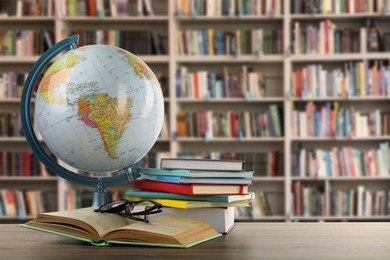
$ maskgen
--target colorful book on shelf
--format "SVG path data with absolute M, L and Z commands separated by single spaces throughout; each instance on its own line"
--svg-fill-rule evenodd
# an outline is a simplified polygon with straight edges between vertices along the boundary
M 242 171 L 243 167 L 243 161 L 239 160 L 224 160 L 202 159 L 197 159 L 175 158 L 161 158 L 161 169 L 181 169 L 200 170 L 204 170 L 227 171 Z
M 152 191 L 168 192 L 181 194 L 194 195 L 215 195 L 238 194 L 248 194 L 248 185 L 233 185 L 211 184 L 181 184 L 161 182 L 146 180 L 136 180 L 131 183 L 135 189 L 147 190 Z
M 173 216 L 157 216 L 149 220 L 149 223 L 132 220 L 117 214 L 111 214 L 95 212 L 90 207 L 79 209 L 46 213 L 41 213 L 33 220 L 21 225 L 23 227 L 80 240 L 88 242 L 94 245 L 104 246 L 112 244 L 163 247 L 188 248 L 203 242 L 219 237 L 221 235 L 211 226 L 207 222 L 195 219 Z M 72 229 L 67 228 L 72 225 Z
M 199 201 L 220 202 L 224 202 L 229 203 L 248 200 L 251 200 L 253 196 L 253 193 L 243 194 L 245 195 L 223 195 L 203 196 L 199 196 L 187 195 L 165 192 L 146 191 L 142 190 L 129 190 L 125 193 L 127 197 L 138 197 L 154 199 L 163 199 L 184 200 Z
M 247 200 L 243 201 L 232 202 L 228 203 L 229 202 L 220 202 L 200 201 L 184 200 L 162 199 L 155 198 L 135 197 L 128 197 L 126 198 L 130 201 L 135 201 L 152 200 L 163 205 L 165 207 L 169 207 L 185 209 L 198 208 L 213 208 L 220 207 L 218 208 L 235 207 L 249 207 L 251 202 Z
M 141 176 L 137 179 L 140 180 L 150 180 L 163 182 L 174 183 L 182 183 L 187 184 L 185 183 L 202 184 L 200 183 L 207 184 L 241 184 L 248 185 L 252 183 L 253 178 L 203 178 L 185 177 L 175 176 L 155 175 L 141 174 Z

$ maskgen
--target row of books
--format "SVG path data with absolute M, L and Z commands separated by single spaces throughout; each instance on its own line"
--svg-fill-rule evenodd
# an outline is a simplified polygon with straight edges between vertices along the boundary
M 48 172 L 46 168 L 31 151 L 26 151 L 22 152 L 16 151 L 0 151 L 0 177 L 16 177 L 20 176 L 25 177 L 32 177 L 36 176 L 43 177 L 51 176 L 50 172 Z
M 283 53 L 283 31 L 279 29 L 257 29 L 249 30 L 241 29 L 233 31 L 221 30 L 216 30 L 209 28 L 211 29 L 199 29 L 201 30 L 190 29 L 177 32 L 177 55 L 184 55 L 247 55 L 252 54 L 256 55 L 271 54 L 279 54 Z
M 13 71 L 9 71 L 7 72 L 3 72 L 0 76 L 0 100 L 11 98 L 20 98 L 23 90 L 24 82 L 26 79 L 28 75 L 28 73 L 21 73 Z
M 237 138 L 268 137 L 282 137 L 284 133 L 283 126 L 283 115 L 280 107 L 271 104 L 267 112 L 234 112 L 230 111 L 224 112 L 209 111 L 191 112 L 181 112 L 177 113 L 177 137 L 199 137 L 204 138 L 207 140 L 220 137 Z
M 39 1 L 31 0 L 2 0 L 0 3 L 0 17 L 5 16 L 15 16 L 19 17 L 26 16 L 54 16 L 56 8 L 56 1 L 52 0 Z
M 362 185 L 358 185 L 356 189 L 342 190 L 330 191 L 330 199 L 329 216 L 355 216 L 360 217 L 381 216 L 385 216 L 390 215 L 390 207 L 389 203 L 390 195 L 390 190 L 368 190 Z
M 300 177 L 309 177 L 313 178 L 322 177 L 359 177 L 390 176 L 390 163 L 389 165 L 390 155 L 389 145 L 388 141 L 383 143 L 380 143 L 378 148 L 364 149 L 360 150 L 349 146 L 339 148 L 335 147 L 329 150 L 310 148 L 297 149 L 297 147 L 293 147 L 292 160 L 292 175 Z
M 175 0 L 175 13 L 178 17 L 201 16 L 232 16 L 255 15 L 259 16 L 262 15 L 267 15 L 271 16 L 276 15 L 280 15 L 283 10 L 283 0 L 214 0 Z
M 23 219 L 29 216 L 35 216 L 37 213 L 55 210 L 54 205 L 56 205 L 56 197 L 55 192 L 46 191 L 30 190 L 24 190 L 2 189 L 0 192 L 0 219 L 2 216 L 13 217 L 17 217 Z
M 362 53 L 371 52 L 386 51 L 385 43 L 382 34 L 379 34 L 382 32 L 377 23 L 373 24 L 368 24 L 367 27 L 362 27 L 359 29 L 337 29 L 337 26 L 328 19 L 322 21 L 316 26 L 309 24 L 305 25 L 305 28 L 301 28 L 300 22 L 295 22 L 293 32 L 293 46 L 294 54 L 323 54 L 346 53 Z
M 291 13 L 296 14 L 344 14 L 367 13 L 387 13 L 390 9 L 390 1 L 386 0 L 373 0 L 369 1 L 361 0 L 293 0 L 291 3 Z
M 268 193 L 264 192 L 255 192 L 253 193 L 253 197 L 251 200 L 251 207 L 236 207 L 234 208 L 235 212 L 235 219 L 239 220 L 240 219 L 249 219 L 256 220 L 261 218 L 264 217 L 275 215 L 272 211 L 272 209 L 269 201 L 268 200 Z
M 66 1 L 61 1 L 57 10 L 58 16 L 63 17 L 86 16 L 98 17 L 102 18 L 107 17 L 115 17 L 138 16 L 145 16 L 154 15 L 153 2 L 157 2 L 150 0 L 70 0 Z
M 344 64 L 343 68 L 328 70 L 324 69 L 322 65 L 312 64 L 300 69 L 293 71 L 291 79 L 291 89 L 290 96 L 295 97 L 311 98 L 314 97 L 354 97 L 377 96 L 390 96 L 390 66 L 384 60 L 376 61 L 365 60 L 361 62 L 349 62 Z
M 198 208 L 205 208 L 204 214 L 207 215 L 215 214 L 213 208 L 249 207 L 253 194 L 248 192 L 248 187 L 251 183 L 253 178 L 253 171 L 244 171 L 242 161 L 224 160 L 185 159 L 175 158 L 163 158 L 160 165 L 160 169 L 152 168 L 132 168 L 132 170 L 140 175 L 136 180 L 132 182 L 133 190 L 126 191 L 127 199 L 131 201 L 137 201 L 152 200 L 163 205 L 163 212 L 168 208 L 175 208 L 190 210 Z M 229 231 L 234 223 L 234 213 L 229 220 L 230 226 L 214 227 L 219 232 L 225 233 Z M 226 218 L 222 217 L 219 222 L 226 223 Z
M 357 137 L 380 136 L 386 136 L 390 134 L 390 113 L 387 111 L 376 110 L 369 112 L 363 112 L 357 111 L 352 107 L 347 108 L 339 106 L 338 102 L 326 102 L 324 106 L 317 109 L 315 103 L 311 101 L 306 104 L 305 111 L 293 110 L 292 115 L 292 132 L 294 137 Z
M 0 31 L 0 55 L 13 56 L 28 56 L 39 55 L 51 47 L 54 41 L 54 35 L 52 32 L 45 30 L 41 31 L 35 30 L 8 30 L 6 31 Z
M 308 217 L 313 216 L 354 216 L 358 217 L 377 216 L 385 216 L 390 214 L 389 202 L 390 192 L 389 190 L 366 190 L 363 185 L 358 185 L 356 189 L 339 189 L 330 191 L 327 195 L 328 200 L 328 208 L 326 208 L 324 186 L 313 186 L 297 181 L 292 183 L 292 202 L 293 216 L 304 216 Z
M 326 211 L 325 206 L 325 196 L 324 187 L 320 186 L 311 186 L 303 184 L 299 181 L 292 182 L 292 212 L 294 216 L 307 216 L 305 217 L 314 216 L 324 216 Z
M 255 71 L 250 67 L 243 65 L 241 71 L 237 72 L 229 72 L 226 66 L 221 67 L 223 72 L 219 73 L 212 71 L 207 71 L 203 70 L 199 71 L 189 72 L 187 67 L 182 66 L 178 71 L 176 77 L 176 97 L 182 97 L 200 99 L 212 99 L 236 97 L 250 99 L 254 98 L 265 97 L 266 93 L 265 94 L 266 87 L 264 74 L 260 71 Z
M 156 54 L 159 55 L 167 54 L 167 37 L 162 35 L 155 31 L 127 31 L 105 30 L 95 30 L 91 31 L 85 30 L 75 30 L 68 34 L 64 33 L 62 37 L 65 38 L 70 35 L 77 34 L 79 35 L 79 46 L 89 45 L 94 44 L 99 44 L 117 46 L 121 48 L 125 49 L 135 54 L 144 55 Z
M 0 136 L 7 137 L 11 137 L 24 136 L 23 130 L 22 128 L 21 121 L 20 117 L 18 113 L 12 113 L 0 112 Z
M 201 153 L 197 152 L 178 152 L 178 158 L 197 159 L 203 159 L 226 160 L 239 160 L 244 162 L 243 168 L 249 170 L 254 171 L 254 176 L 268 177 L 283 176 L 284 169 L 283 160 L 284 155 L 280 152 L 276 150 L 274 150 L 267 152 L 205 152 Z

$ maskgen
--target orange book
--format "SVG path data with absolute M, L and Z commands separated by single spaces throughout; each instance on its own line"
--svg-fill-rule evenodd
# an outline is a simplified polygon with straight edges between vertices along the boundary
M 96 1 L 94 0 L 88 0 L 87 3 L 88 12 L 89 16 L 97 16 L 96 3 Z
M 198 99 L 200 95 L 199 94 L 199 77 L 198 72 L 194 72 L 193 74 L 194 80 L 194 97 Z
M 187 137 L 187 131 L 186 118 L 186 114 L 182 112 L 178 112 L 180 113 L 177 113 L 177 135 L 180 137 Z

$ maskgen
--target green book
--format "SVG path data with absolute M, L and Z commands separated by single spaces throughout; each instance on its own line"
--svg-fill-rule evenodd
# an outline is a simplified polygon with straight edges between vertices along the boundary
M 226 202 L 228 203 L 240 201 L 251 200 L 253 197 L 253 193 L 242 195 L 223 195 L 203 196 L 199 196 L 185 195 L 173 193 L 163 192 L 146 191 L 140 190 L 130 190 L 126 192 L 126 197 L 135 197 L 153 199 L 171 199 L 178 200 L 195 201 L 199 201 L 222 202 Z
M 93 212 L 92 207 L 72 210 L 44 213 L 39 213 L 35 219 L 20 226 L 36 230 L 80 240 L 99 246 L 106 246 L 112 244 L 117 244 L 141 246 L 188 248 L 198 244 L 222 236 L 214 228 L 204 221 L 188 218 L 173 216 L 157 216 L 149 220 L 149 223 L 130 219 L 117 214 Z

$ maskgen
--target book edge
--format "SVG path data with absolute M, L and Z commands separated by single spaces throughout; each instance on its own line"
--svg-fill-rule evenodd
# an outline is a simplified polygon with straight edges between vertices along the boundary
M 142 246 L 159 247 L 182 248 L 189 248 L 201 243 L 220 237 L 223 234 L 218 234 L 214 236 L 210 237 L 185 245 L 164 244 L 162 243 L 153 243 L 131 242 L 117 241 L 111 240 L 107 240 L 103 238 L 99 238 L 91 240 L 86 239 L 76 236 L 75 236 L 60 232 L 42 228 L 34 227 L 27 224 L 20 224 L 19 226 L 21 227 L 30 229 L 44 232 L 61 236 L 71 238 L 82 241 L 91 243 L 92 245 L 97 246 L 108 246 L 111 244 L 118 244 L 127 245 Z

